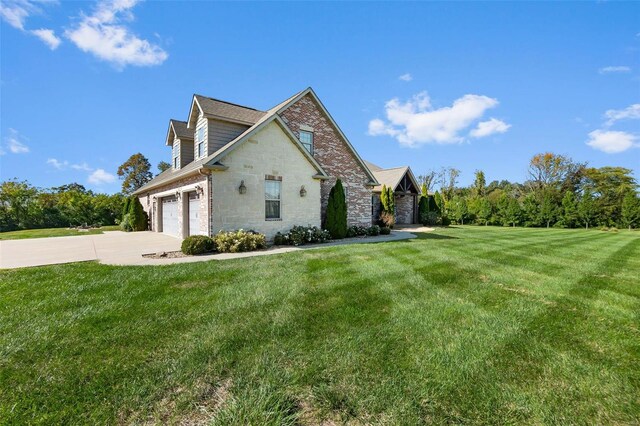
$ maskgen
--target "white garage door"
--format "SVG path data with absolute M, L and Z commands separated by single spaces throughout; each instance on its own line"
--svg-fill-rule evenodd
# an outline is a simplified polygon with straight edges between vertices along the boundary
M 200 235 L 200 223 L 199 219 L 200 207 L 200 200 L 198 195 L 194 192 L 189 193 L 189 235 Z
M 163 231 L 161 232 L 174 236 L 179 236 L 178 227 L 178 205 L 176 197 L 172 196 L 173 197 L 166 197 L 162 199 L 162 219 Z

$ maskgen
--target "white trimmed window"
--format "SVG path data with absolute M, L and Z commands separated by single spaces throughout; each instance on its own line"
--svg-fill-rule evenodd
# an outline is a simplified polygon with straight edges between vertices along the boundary
M 299 139 L 302 144 L 307 150 L 309 153 L 313 154 L 313 133 L 308 131 L 300 130 L 300 135 Z
M 205 130 L 204 127 L 200 127 L 202 128 L 197 129 L 196 135 L 197 149 L 197 158 L 202 158 L 204 155 Z
M 281 180 L 267 178 L 265 181 L 265 220 L 276 220 L 281 219 Z
M 178 169 L 179 164 L 178 161 L 178 157 L 174 157 L 173 160 L 173 165 L 174 169 Z

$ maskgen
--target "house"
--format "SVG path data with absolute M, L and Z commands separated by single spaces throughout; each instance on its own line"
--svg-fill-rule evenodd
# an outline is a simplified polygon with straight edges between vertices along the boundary
M 383 185 L 393 190 L 396 209 L 395 215 L 397 224 L 411 224 L 418 223 L 418 207 L 420 192 L 418 183 L 410 168 L 406 166 L 387 169 L 383 169 L 375 164 L 369 162 L 365 162 L 374 175 L 379 184 L 373 187 L 372 204 L 372 217 L 374 221 L 379 217 L 382 210 L 380 196 Z
M 345 187 L 348 225 L 370 226 L 374 214 L 372 194 L 380 185 L 374 173 L 361 158 L 312 89 L 307 88 L 266 111 L 259 110 L 199 95 L 193 96 L 186 121 L 170 120 L 166 140 L 172 154 L 171 168 L 160 174 L 135 192 L 149 216 L 151 230 L 181 237 L 192 235 L 212 235 L 221 230 L 250 229 L 266 234 L 268 238 L 295 225 L 321 226 L 325 214 L 329 192 L 339 177 Z M 402 188 L 409 195 L 415 182 L 403 180 L 393 187 Z

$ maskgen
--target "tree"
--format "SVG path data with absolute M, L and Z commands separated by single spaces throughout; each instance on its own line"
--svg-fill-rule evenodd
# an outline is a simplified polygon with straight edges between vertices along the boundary
M 530 184 L 534 191 L 545 189 L 551 186 L 559 190 L 559 185 L 563 182 L 576 166 L 570 158 L 560 155 L 548 152 L 535 155 L 530 161 L 528 172 L 530 179 Z
M 141 204 L 138 197 L 132 196 L 130 200 L 129 207 L 129 219 L 131 226 L 134 231 L 143 231 L 147 229 L 148 225 L 148 217 Z
M 452 199 L 455 187 L 460 171 L 457 169 L 450 167 L 448 168 L 442 168 L 438 176 L 438 180 L 440 184 L 441 188 L 441 196 L 444 200 L 446 202 Z
M 157 167 L 159 171 L 158 175 L 159 174 L 171 168 L 171 164 L 165 161 L 160 161 L 157 166 Z
M 508 203 L 505 214 L 505 218 L 507 222 L 511 224 L 515 227 L 517 223 L 519 223 L 521 218 L 522 210 L 519 203 L 517 199 L 510 197 Z
M 487 226 L 490 220 L 493 213 L 493 208 L 491 202 L 486 198 L 481 198 L 478 206 L 477 213 L 477 217 L 480 223 Z
M 117 173 L 120 178 L 123 179 L 122 187 L 122 191 L 125 195 L 129 195 L 141 187 L 146 183 L 152 179 L 151 166 L 147 158 L 140 153 L 136 153 L 129 158 L 126 162 L 119 166 Z
M 419 220 L 423 225 L 427 225 L 429 218 L 429 201 L 428 197 L 424 196 L 420 196 L 419 202 L 418 206 Z
M 546 227 L 549 228 L 551 222 L 556 220 L 557 214 L 557 206 L 550 190 L 544 192 L 542 197 L 542 201 L 540 205 L 539 215 L 541 223 L 546 223 Z
M 637 226 L 640 222 L 640 199 L 635 191 L 628 191 L 623 200 L 621 213 L 622 219 L 622 224 L 629 227 L 629 231 L 635 225 Z
M 442 198 L 442 197 L 438 191 L 436 191 L 434 195 L 435 212 L 441 215 L 444 209 L 444 202 Z
M 427 193 L 432 190 L 436 177 L 436 172 L 432 170 L 430 170 L 423 175 L 419 175 L 418 177 L 418 181 L 424 189 L 425 186 L 426 188 Z
M 421 197 L 428 197 L 428 187 L 425 182 L 421 186 Z
M 537 201 L 534 193 L 528 193 L 524 198 L 522 206 L 522 213 L 524 224 L 524 226 L 539 226 L 540 224 L 539 205 Z
M 578 216 L 577 205 L 574 193 L 569 190 L 567 190 L 562 200 L 562 217 L 561 219 L 563 226 L 570 228 L 574 227 L 578 220 Z
M 464 225 L 464 220 L 468 214 L 468 209 L 466 201 L 464 197 L 455 196 L 450 203 L 451 207 L 451 214 L 454 219 L 460 224 Z
M 27 229 L 36 225 L 35 221 L 37 220 L 39 207 L 36 202 L 36 197 L 39 191 L 26 181 L 9 180 L 4 182 L 0 186 L 0 213 L 1 217 L 0 222 L 1 230 L 5 231 L 17 229 Z
M 588 229 L 589 225 L 593 221 L 596 216 L 595 205 L 595 201 L 591 192 L 589 189 L 586 189 L 583 194 L 578 204 L 578 214 L 580 218 L 585 225 L 585 228 Z
M 480 170 L 476 170 L 475 175 L 475 179 L 473 184 L 471 194 L 472 192 L 472 197 L 483 197 L 485 194 L 486 186 L 486 182 L 484 172 Z
M 395 202 L 394 193 L 391 187 L 386 187 L 386 185 L 383 185 L 381 195 L 381 203 L 383 212 L 389 213 L 390 214 L 395 215 Z
M 630 169 L 619 167 L 602 167 L 600 168 L 589 168 L 584 171 L 585 177 L 583 183 L 583 188 L 587 188 L 594 194 L 595 203 L 594 207 L 595 215 L 594 219 L 598 219 L 604 225 L 612 226 L 621 223 L 621 211 L 623 200 L 628 191 L 636 190 L 637 185 Z
M 325 227 L 334 239 L 340 239 L 345 238 L 347 231 L 347 212 L 344 188 L 340 179 L 338 179 L 329 194 L 325 222 Z

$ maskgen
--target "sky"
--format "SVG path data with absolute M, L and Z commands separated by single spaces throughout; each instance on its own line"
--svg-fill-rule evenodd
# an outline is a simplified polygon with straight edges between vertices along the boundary
M 81 2 L 2 0 L 0 7 L 0 180 L 15 178 L 46 188 L 76 181 L 95 191 L 113 193 L 122 188 L 115 171 L 131 155 L 141 151 L 155 167 L 160 160 L 170 161 L 170 148 L 165 145 L 169 118 L 186 120 L 193 93 L 266 110 L 311 85 L 361 156 L 383 167 L 410 166 L 416 175 L 450 166 L 461 170 L 459 185 L 471 184 L 475 170 L 484 170 L 487 180 L 525 181 L 530 157 L 549 150 L 595 167 L 620 166 L 632 169 L 640 181 L 640 2 L 365 3 L 312 3 L 101 0 Z

